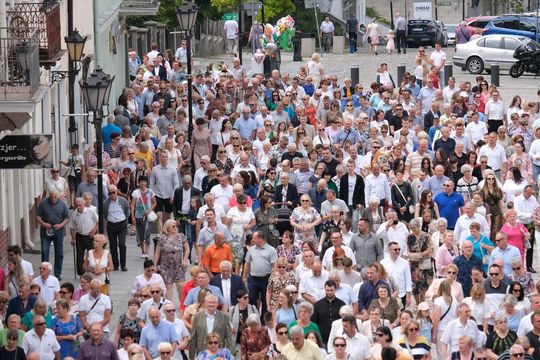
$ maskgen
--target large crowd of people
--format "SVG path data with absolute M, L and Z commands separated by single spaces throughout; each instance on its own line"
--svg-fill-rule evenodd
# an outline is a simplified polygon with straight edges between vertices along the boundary
M 317 54 L 294 75 L 275 70 L 268 74 L 248 74 L 237 59 L 217 73 L 212 66 L 193 75 L 193 109 L 189 109 L 185 77 L 186 43 L 177 50 L 160 52 L 156 44 L 140 58 L 133 50 L 128 58 L 132 85 L 125 88 L 103 129 L 105 174 L 103 185 L 96 182 L 96 147 L 83 154 L 75 144 L 66 162 L 52 169 L 36 214 L 41 230 L 42 260 L 37 277 L 17 246 L 7 248 L 7 267 L 0 272 L 1 359 L 233 359 L 416 359 L 540 359 L 540 282 L 535 284 L 533 262 L 540 231 L 540 206 L 536 197 L 540 167 L 540 99 L 502 99 L 498 89 L 480 75 L 474 83 L 438 77 L 447 57 L 438 43 L 430 55 L 421 46 L 416 56 L 417 69 L 394 80 L 383 62 L 373 82 L 363 86 L 327 73 Z M 108 288 L 111 271 L 127 271 L 126 249 L 139 246 L 142 273 L 135 277 L 126 311 L 113 326 Z M 63 237 L 67 229 L 75 250 L 79 285 L 62 281 Z M 99 185 L 103 191 L 106 234 L 100 234 L 96 209 Z M 51 243 L 55 247 L 54 268 L 48 258 Z

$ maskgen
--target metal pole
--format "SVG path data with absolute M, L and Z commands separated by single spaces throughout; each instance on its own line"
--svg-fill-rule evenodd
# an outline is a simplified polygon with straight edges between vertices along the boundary
M 192 73 L 191 38 L 192 37 L 191 30 L 186 31 L 187 41 L 187 58 L 188 66 L 187 64 L 188 78 L 188 136 L 188 141 L 191 147 L 193 127 L 193 109 L 192 86 Z M 240 58 L 241 60 L 241 51 L 239 51 Z
M 394 17 L 393 6 L 393 2 L 394 1 L 390 0 L 390 26 L 393 31 L 394 29 Z
M 264 9 L 265 3 L 264 5 L 264 0 L 261 0 L 262 7 L 261 8 L 261 17 L 262 23 L 264 26 L 265 22 L 265 16 Z
M 404 74 L 406 71 L 406 64 L 404 63 L 400 63 L 397 67 L 397 81 L 396 85 L 399 86 L 401 86 L 403 79 Z M 397 85 L 398 84 L 400 85 Z
M 237 0 L 238 22 L 237 20 L 238 26 L 238 57 L 241 65 L 243 61 L 242 58 L 242 0 Z M 191 92 L 190 88 L 188 91 L 188 96 L 190 99 Z M 188 78 L 188 83 L 191 84 L 189 81 L 190 81 Z M 191 126 L 192 128 L 191 120 L 190 121 Z M 190 119 L 191 119 L 191 115 L 190 114 Z M 190 72 L 190 70 L 187 71 Z
M 321 58 L 322 56 L 322 45 L 321 41 L 319 24 L 317 11 L 319 8 L 319 6 L 316 2 L 314 8 L 314 12 L 316 23 L 316 30 L 318 37 L 319 43 L 319 47 Z
M 94 120 L 96 136 L 97 169 L 98 175 L 97 174 L 98 188 L 98 212 L 99 230 L 99 234 L 104 234 L 103 209 L 103 150 L 102 127 L 102 122 L 103 114 L 102 110 L 95 113 L 96 118 Z
M 491 64 L 491 83 L 496 86 L 500 86 L 500 76 L 499 78 L 500 72 L 500 68 L 498 63 L 495 63 Z
M 465 11 L 466 1 L 464 0 L 462 0 L 462 20 L 465 20 Z
M 444 67 L 444 82 L 445 86 L 448 85 L 448 79 L 453 76 L 453 65 L 451 64 L 445 64 Z
M 68 64 L 69 96 L 68 106 L 69 108 L 69 113 L 71 114 L 75 112 L 75 101 L 74 97 L 75 77 L 75 63 L 69 59 Z M 68 127 L 70 146 L 78 142 L 77 125 L 74 117 L 70 117 L 69 120 L 69 127 Z M 67 5 L 68 24 L 67 28 L 68 36 L 71 35 L 74 30 L 73 11 L 73 0 L 68 0 Z
M 359 66 L 357 65 L 351 65 L 350 69 L 351 73 L 351 83 L 352 87 L 355 87 L 359 82 Z

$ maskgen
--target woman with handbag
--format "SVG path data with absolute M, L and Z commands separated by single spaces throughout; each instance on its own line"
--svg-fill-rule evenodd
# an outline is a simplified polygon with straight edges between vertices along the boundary
M 51 329 L 56 334 L 56 338 L 60 345 L 60 354 L 62 359 L 68 357 L 77 358 L 78 352 L 78 348 L 80 347 L 79 338 L 84 334 L 84 327 L 78 315 L 70 315 L 70 304 L 65 300 L 61 299 L 56 302 L 56 317 L 52 320 Z
M 138 178 L 138 188 L 132 193 L 131 210 L 132 223 L 136 223 L 136 234 L 137 246 L 141 247 L 141 258 L 149 258 L 147 253 L 150 243 L 150 222 L 156 220 L 157 216 L 153 210 L 157 204 L 153 190 L 148 188 L 148 179 L 145 175 Z
M 378 55 L 377 50 L 377 46 L 379 43 L 379 36 L 381 35 L 381 31 L 378 24 L 376 22 L 377 18 L 373 17 L 371 23 L 367 25 L 367 29 L 365 34 L 367 42 L 369 43 L 370 47 L 370 54 L 373 55 Z
M 412 188 L 409 182 L 404 180 L 404 175 L 403 171 L 399 170 L 395 172 L 396 180 L 393 186 L 391 186 L 391 191 L 392 203 L 400 221 L 410 222 L 414 215 L 415 208 L 412 204 L 413 195 Z
M 417 303 L 424 301 L 424 296 L 434 275 L 432 263 L 432 257 L 433 251 L 428 234 L 422 232 L 420 222 L 416 219 L 412 219 L 409 225 L 411 231 L 407 239 L 408 257 L 411 267 L 411 272 L 414 285 L 413 288 L 413 294 Z
M 163 233 L 159 238 L 155 251 L 154 258 L 154 263 L 158 264 L 161 259 L 160 271 L 165 283 L 167 289 L 166 294 L 167 299 L 172 300 L 173 288 L 173 284 L 175 284 L 180 299 L 182 287 L 185 280 L 185 270 L 189 264 L 189 260 L 190 250 L 186 235 L 178 232 L 177 221 L 170 219 L 163 224 Z
M 108 287 L 110 282 L 108 273 L 114 270 L 114 267 L 111 255 L 109 251 L 104 249 L 104 247 L 107 243 L 105 236 L 100 234 L 95 234 L 93 241 L 93 249 L 88 251 L 84 260 L 83 267 L 85 271 L 94 274 L 95 278 L 100 280 L 102 287 L 102 294 L 108 295 L 109 291 Z
M 251 229 L 256 225 L 256 221 L 255 216 L 251 208 L 247 207 L 247 196 L 243 194 L 239 194 L 237 197 L 237 206 L 233 207 L 228 211 L 224 224 L 228 226 L 232 237 L 231 245 L 233 251 L 235 264 L 235 273 L 240 273 L 240 269 L 244 257 L 245 237 L 247 234 L 251 233 Z

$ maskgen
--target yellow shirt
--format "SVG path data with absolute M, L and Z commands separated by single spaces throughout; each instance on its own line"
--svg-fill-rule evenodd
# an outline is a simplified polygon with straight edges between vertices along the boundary
M 296 349 L 292 343 L 287 344 L 282 350 L 281 354 L 285 356 L 289 360 L 323 360 L 320 349 L 316 344 L 309 340 L 305 340 L 303 346 L 300 350 Z

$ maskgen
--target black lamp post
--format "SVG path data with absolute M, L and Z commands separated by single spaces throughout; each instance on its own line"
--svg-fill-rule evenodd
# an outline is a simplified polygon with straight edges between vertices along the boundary
M 52 82 L 58 82 L 62 80 L 67 76 L 69 80 L 69 126 L 68 130 L 70 134 L 70 145 L 73 145 L 77 141 L 74 135 L 77 130 L 75 119 L 71 114 L 75 114 L 75 102 L 74 98 L 75 78 L 81 69 L 77 67 L 77 62 L 81 61 L 85 44 L 87 37 L 82 37 L 76 28 L 72 33 L 64 38 L 68 50 L 69 58 L 68 71 L 53 71 L 52 76 Z
M 111 77 L 105 73 L 98 66 L 90 75 L 87 79 L 80 80 L 79 84 L 83 93 L 84 103 L 88 112 L 94 112 L 94 118 L 93 123 L 95 127 L 97 166 L 98 178 L 97 176 L 98 188 L 98 205 L 99 231 L 100 235 L 104 233 L 103 210 L 103 150 L 102 127 L 102 122 L 104 114 L 103 107 L 108 105 L 110 93 L 115 76 Z
M 187 1 L 177 8 L 177 17 L 180 28 L 181 31 L 185 33 L 187 45 L 187 65 L 188 97 L 188 142 L 191 144 L 193 128 L 193 109 L 192 86 L 192 64 L 191 43 L 192 33 L 196 20 L 199 7 L 190 0 Z

